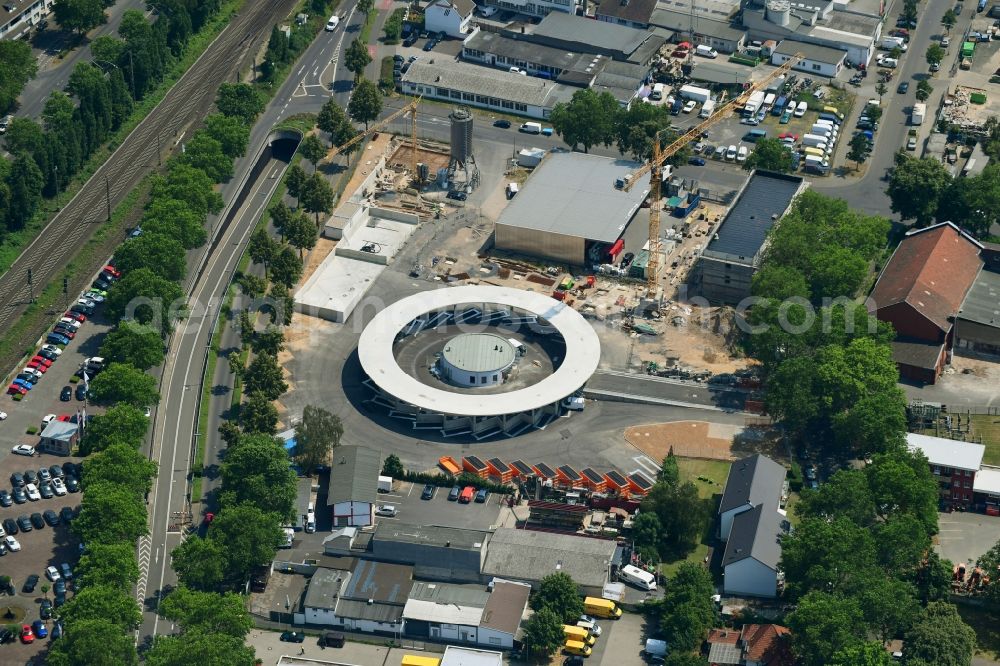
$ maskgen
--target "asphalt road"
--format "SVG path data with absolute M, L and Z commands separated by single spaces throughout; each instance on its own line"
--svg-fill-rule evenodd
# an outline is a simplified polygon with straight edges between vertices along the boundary
M 91 61 L 90 41 L 98 37 L 108 35 L 116 36 L 119 24 L 126 10 L 139 10 L 149 16 L 153 13 L 146 11 L 144 0 L 120 0 L 105 11 L 107 22 L 88 33 L 83 44 L 69 52 L 64 58 L 57 58 L 58 54 L 70 37 L 69 33 L 49 28 L 33 39 L 33 51 L 37 59 L 39 68 L 37 75 L 27 85 L 18 99 L 17 116 L 35 118 L 40 118 L 46 102 L 53 91 L 64 89 L 70 76 L 78 63 Z

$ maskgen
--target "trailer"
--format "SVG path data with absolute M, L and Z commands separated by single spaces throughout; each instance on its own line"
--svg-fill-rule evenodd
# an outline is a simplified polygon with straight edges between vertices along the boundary
M 766 95 L 764 91 L 757 91 L 752 93 L 745 104 L 744 109 L 744 116 L 751 116 L 757 113 L 764 100 Z
M 926 103 L 915 103 L 912 108 L 910 123 L 911 125 L 918 126 L 922 124 L 926 115 Z
M 709 118 L 714 113 L 716 106 L 715 100 L 709 99 L 703 105 L 699 115 L 700 118 Z
M 710 90 L 691 85 L 685 85 L 680 88 L 679 93 L 680 97 L 688 100 L 692 100 L 701 103 L 707 102 L 712 96 Z
M 619 571 L 619 577 L 624 581 L 643 590 L 651 591 L 657 588 L 655 576 L 651 573 L 638 568 L 632 565 L 625 565 Z

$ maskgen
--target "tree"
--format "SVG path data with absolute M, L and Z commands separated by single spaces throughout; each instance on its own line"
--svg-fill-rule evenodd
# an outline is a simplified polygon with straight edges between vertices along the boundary
M 671 125 L 669 112 L 664 106 L 647 104 L 633 104 L 627 109 L 619 113 L 616 131 L 616 146 L 623 155 L 628 154 L 639 160 L 648 160 L 652 155 L 652 143 L 654 137 L 659 136 L 662 143 L 669 143 L 677 135 L 669 130 Z M 681 150 L 673 156 L 678 161 L 686 162 L 690 151 Z M 672 157 L 671 163 L 676 163 Z
M 923 102 L 927 100 L 933 92 L 933 88 L 928 79 L 921 79 L 916 86 L 915 96 L 919 101 Z
M 75 31 L 81 35 L 96 27 L 105 23 L 107 19 L 101 0 L 56 0 L 52 7 L 56 20 L 61 27 Z
M 255 353 L 267 353 L 275 356 L 284 349 L 284 333 L 280 327 L 273 325 L 269 325 L 262 331 L 255 334 L 252 346 Z
M 333 191 L 326 179 L 319 174 L 314 172 L 303 184 L 299 191 L 299 199 L 305 211 L 315 214 L 315 226 L 319 228 L 319 214 L 332 212 L 334 197 Z M 284 234 L 288 235 L 287 225 Z
M 680 480 L 680 476 L 679 469 L 676 457 L 673 451 L 673 447 L 671 447 L 663 461 L 660 469 L 658 470 L 656 480 L 664 483 L 670 486 L 676 486 Z
M 37 74 L 37 62 L 28 43 L 22 40 L 4 40 L 0 45 L 0 113 L 8 113 L 13 107 L 16 100 L 26 85 Z
M 302 213 L 293 217 L 285 229 L 285 234 L 289 244 L 298 249 L 300 260 L 302 256 L 303 249 L 311 249 L 315 246 L 318 239 L 318 226 L 311 221 Z
M 277 432 L 277 426 L 278 414 L 277 409 L 269 399 L 258 391 L 249 395 L 247 401 L 240 406 L 240 422 L 242 429 L 246 432 L 273 435 Z
M 942 199 L 942 204 L 938 208 L 938 221 L 952 220 L 965 230 L 981 238 L 988 236 L 990 228 L 1000 220 L 1000 165 L 990 163 L 980 174 L 972 177 L 954 178 Z
M 945 56 L 945 52 L 938 42 L 932 42 L 926 51 L 925 56 L 927 63 L 932 66 L 939 65 L 943 60 Z
M 303 264 L 297 253 L 291 247 L 283 246 L 281 250 L 275 257 L 272 263 L 271 278 L 276 282 L 283 285 L 288 288 L 293 287 L 301 277 L 303 269 Z
M 242 273 L 238 279 L 238 283 L 243 294 L 250 298 L 255 298 L 262 295 L 266 292 L 267 282 L 265 278 L 247 273 Z
M 872 642 L 865 642 L 842 649 L 833 656 L 831 666 L 892 666 L 893 663 L 889 653 L 883 644 Z
M 179 285 L 158 275 L 151 268 L 139 268 L 127 274 L 109 290 L 105 305 L 106 314 L 111 320 L 132 319 L 134 328 L 141 324 L 160 335 L 166 335 L 172 330 L 173 322 L 185 304 L 184 292 Z
M 140 224 L 144 231 L 143 235 L 151 233 L 175 238 L 186 250 L 202 246 L 208 236 L 204 226 L 205 214 L 193 208 L 186 199 L 153 199 L 148 206 Z M 193 153 L 186 153 L 184 158 L 189 158 L 193 161 L 181 163 L 186 167 L 201 172 L 199 168 L 193 166 L 194 162 L 201 159 L 201 155 Z M 227 160 L 221 153 L 221 148 L 219 148 L 219 160 Z M 213 142 L 218 148 L 218 143 L 208 137 L 208 141 Z
M 344 55 L 344 63 L 346 68 L 354 74 L 354 79 L 356 84 L 361 80 L 365 67 L 373 60 L 366 44 L 362 42 L 360 38 L 356 38 L 349 46 Z
M 248 393 L 259 392 L 271 400 L 277 400 L 288 388 L 287 383 L 284 381 L 282 371 L 274 356 L 264 353 L 256 355 L 246 369 L 244 377 L 245 389 Z
M 72 530 L 86 543 L 108 543 L 135 542 L 139 537 L 148 534 L 146 509 L 142 498 L 138 498 L 129 489 L 118 487 L 109 482 L 103 481 L 94 484 L 88 488 L 82 500 L 79 514 L 72 524 Z
M 687 562 L 682 563 L 666 588 L 663 605 L 664 611 L 660 621 L 660 631 L 671 638 L 671 651 L 689 652 L 698 649 L 717 619 L 712 598 L 714 591 L 712 580 L 707 570 L 697 564 Z
M 156 379 L 125 363 L 112 363 L 90 382 L 90 399 L 97 404 L 109 404 L 119 403 L 128 404 L 138 407 L 152 406 L 159 402 L 160 397 L 156 389 Z
M 307 175 L 300 165 L 294 164 L 286 170 L 285 183 L 289 195 L 297 199 L 301 197 L 302 190 L 308 178 Z M 272 217 L 276 214 L 281 215 L 281 209 L 289 210 L 279 201 L 270 210 Z M 275 223 L 280 232 L 282 227 Z
M 849 150 L 847 156 L 848 159 L 856 163 L 856 171 L 860 165 L 867 160 L 870 152 L 871 144 L 867 137 L 862 133 L 858 133 L 853 136 L 849 144 Z
M 126 593 L 130 592 L 139 579 L 139 569 L 135 554 L 134 545 L 129 543 L 101 544 L 88 544 L 75 568 L 75 573 L 80 587 L 101 586 L 110 587 Z
M 917 159 L 904 156 L 896 165 L 891 176 L 887 193 L 890 198 L 893 212 L 897 213 L 905 220 L 914 219 L 918 226 L 926 226 L 935 216 L 941 196 L 951 182 L 951 176 L 939 161 L 932 159 Z
M 245 154 L 249 139 L 250 127 L 242 118 L 220 114 L 212 114 L 205 119 L 206 129 L 209 135 L 220 143 L 224 154 L 231 159 L 241 157 Z
M 918 599 L 921 604 L 925 605 L 932 601 L 941 600 L 947 600 L 951 590 L 952 566 L 950 562 L 941 558 L 935 551 L 930 550 L 912 576 L 912 580 L 917 590 Z
M 918 17 L 917 0 L 904 0 L 901 14 L 901 18 L 910 23 L 911 22 L 914 28 Z
M 880 82 L 876 84 L 875 91 L 879 98 L 880 103 L 881 103 L 883 96 L 888 92 L 888 88 L 884 82 L 880 81 Z
M 144 665 L 149 666 L 186 666 L 192 663 L 196 663 L 202 666 L 252 666 L 257 663 L 254 650 L 240 639 L 225 635 L 211 634 L 201 631 L 187 631 L 179 635 L 156 636 L 152 646 L 144 657 Z
M 312 163 L 314 169 L 318 166 L 319 162 L 326 156 L 327 148 L 321 139 L 316 134 L 308 134 L 299 146 L 299 151 L 305 159 Z
M 866 626 L 875 631 L 884 644 L 911 625 L 920 613 L 920 607 L 915 597 L 915 589 L 911 584 L 876 574 L 863 583 L 856 596 L 859 600 L 865 619 Z
M 976 636 L 973 630 L 962 620 L 953 604 L 942 601 L 935 601 L 928 604 L 919 618 L 905 634 L 903 662 L 906 666 L 969 666 L 976 646 Z
M 546 606 L 533 614 L 524 624 L 523 630 L 524 634 L 524 643 L 531 654 L 549 657 L 560 649 L 565 641 L 562 615 Z
M 251 236 L 248 243 L 247 251 L 252 261 L 263 265 L 266 272 L 270 263 L 280 246 L 270 235 L 264 228 L 258 228 Z M 288 209 L 279 203 L 275 206 L 286 210 Z
M 162 364 L 165 354 L 163 341 L 155 330 L 146 327 L 133 325 L 129 322 L 123 321 L 114 329 L 106 335 L 99 353 L 108 361 L 128 364 L 145 371 Z
M 216 100 L 216 105 L 220 112 L 227 116 L 239 118 L 247 125 L 252 125 L 256 118 L 264 109 L 264 100 L 260 93 L 251 85 L 239 83 L 222 83 L 219 88 Z
M 218 594 L 210 592 L 197 591 L 181 585 L 170 593 L 161 601 L 157 610 L 160 615 L 180 625 L 184 632 L 199 631 L 218 636 L 229 636 L 243 640 L 253 627 L 253 622 L 246 609 L 243 598 L 233 593 Z
M 22 229 L 35 213 L 41 200 L 44 181 L 44 176 L 34 159 L 26 153 L 20 153 L 15 156 L 6 179 L 7 193 L 6 212 L 7 228 L 13 231 Z
M 226 550 L 225 545 L 215 540 L 192 537 L 187 539 L 171 552 L 172 566 L 182 584 L 198 590 L 216 590 L 225 578 Z
M 389 454 L 384 461 L 381 473 L 383 476 L 387 476 L 394 479 L 399 479 L 405 477 L 405 470 L 399 458 L 396 454 Z
M 530 599 L 531 606 L 536 612 L 548 609 L 555 613 L 565 624 L 576 620 L 583 611 L 583 603 L 579 593 L 577 583 L 568 575 L 561 572 L 546 575 L 542 580 L 537 591 Z
M 296 459 L 306 472 L 310 473 L 319 465 L 328 464 L 332 453 L 339 445 L 344 432 L 343 425 L 339 417 L 320 407 L 307 404 L 303 410 L 302 419 L 295 427 L 296 437 Z M 389 457 L 385 464 L 389 466 Z
M 928 534 L 936 534 L 938 525 L 937 517 L 938 487 L 931 474 L 926 458 L 922 454 L 900 448 L 875 457 L 873 463 L 864 469 L 871 490 L 877 515 L 883 519 L 896 518 L 908 514 L 918 519 Z
M 151 490 L 152 482 L 157 473 L 157 463 L 140 454 L 136 448 L 124 443 L 113 444 L 102 451 L 86 458 L 83 463 L 83 471 L 81 481 L 85 489 L 102 482 L 109 482 L 121 488 L 129 490 L 137 497 L 143 497 Z
M 207 132 L 199 129 L 184 146 L 184 152 L 180 159 L 184 163 L 203 171 L 216 183 L 222 183 L 233 175 L 233 160 L 226 154 L 222 143 Z
M 949 8 L 944 14 L 941 20 L 941 24 L 946 28 L 946 31 L 950 31 L 957 21 L 957 17 L 953 10 L 954 9 Z
M 382 109 L 382 97 L 376 85 L 370 81 L 362 77 L 356 84 L 348 105 L 348 111 L 350 118 L 357 122 L 363 122 L 367 131 L 369 122 L 377 119 Z
M 637 549 L 646 559 L 650 559 L 654 555 L 658 556 L 653 561 L 659 561 L 658 553 L 662 534 L 662 526 L 656 514 L 651 512 L 642 512 L 633 520 L 633 541 Z
M 163 177 L 154 176 L 151 193 L 152 200 L 177 200 L 185 202 L 187 209 L 203 217 L 209 214 L 215 214 L 223 210 L 223 201 L 221 195 L 215 191 L 215 183 L 204 172 L 189 165 L 180 162 L 172 164 Z M 150 234 L 149 230 L 144 230 L 142 239 Z
M 134 636 L 105 618 L 81 620 L 64 633 L 63 638 L 53 642 L 45 660 L 50 666 L 73 666 L 86 663 L 90 666 L 135 666 L 138 662 Z
M 115 405 L 106 410 L 104 414 L 95 415 L 87 427 L 81 447 L 81 453 L 87 455 L 101 451 L 115 443 L 127 443 L 137 449 L 141 444 L 149 426 L 149 419 L 145 417 L 143 410 L 131 404 L 124 403 Z
M 599 144 L 609 146 L 614 140 L 620 106 L 614 96 L 607 92 L 597 93 L 593 89 L 585 88 L 575 92 L 569 103 L 558 103 L 553 109 L 549 120 L 555 130 L 574 150 L 578 144 L 583 146 L 585 152 L 589 152 L 590 147 Z
M 825 666 L 831 656 L 842 650 L 849 650 L 861 644 L 865 631 L 862 611 L 855 599 L 834 596 L 824 592 L 813 591 L 801 599 L 796 608 L 787 618 L 787 624 L 791 630 L 793 650 L 804 666 Z
M 375 4 L 375 0 L 360 0 L 357 4 L 357 8 L 360 13 L 364 15 L 370 14 L 374 10 Z
M 277 512 L 266 512 L 249 503 L 225 507 L 216 516 L 209 528 L 208 537 L 220 544 L 225 555 L 225 580 L 233 584 L 242 586 L 248 579 L 251 572 L 254 567 L 272 560 L 277 549 L 284 539 L 284 535 L 279 525 L 283 522 L 283 517 Z
M 785 173 L 791 171 L 792 157 L 791 151 L 777 139 L 764 138 L 758 141 L 750 155 L 746 159 L 743 166 L 745 170 L 751 171 L 757 169 Z
M 130 590 L 121 590 L 114 587 L 97 585 L 89 585 L 78 590 L 73 596 L 60 610 L 60 617 L 65 624 L 72 627 L 86 620 L 108 619 L 121 631 L 137 629 L 141 621 L 141 612 Z
M 337 134 L 345 123 L 349 124 L 349 120 L 342 106 L 338 104 L 335 98 L 331 97 L 322 107 L 317 117 L 317 127 L 321 130 L 331 135 L 331 139 Z
M 144 233 L 140 236 L 121 245 L 115 252 L 115 265 L 118 270 L 125 273 L 145 267 L 167 280 L 178 282 L 184 278 L 186 272 L 185 249 L 177 239 L 159 233 Z
M 707 660 L 700 655 L 691 653 L 671 652 L 665 658 L 663 662 L 663 666 L 708 666 Z
M 656 482 L 640 506 L 641 511 L 655 513 L 661 525 L 663 538 L 660 543 L 660 555 L 669 558 L 680 558 L 690 552 L 698 542 L 705 528 L 706 514 L 705 504 L 698 496 L 697 488 L 690 482 L 682 483 L 671 486 L 663 482 Z
M 869 531 L 840 516 L 832 520 L 810 518 L 804 519 L 794 532 L 782 539 L 781 562 L 791 589 L 800 594 L 813 590 L 822 590 L 833 593 L 854 589 L 858 580 L 867 577 L 876 567 L 876 550 L 874 541 Z

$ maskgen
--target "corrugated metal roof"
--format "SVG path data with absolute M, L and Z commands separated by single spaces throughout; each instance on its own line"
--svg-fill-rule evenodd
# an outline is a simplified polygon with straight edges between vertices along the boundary
M 784 215 L 804 181 L 800 177 L 756 171 L 753 175 L 726 216 L 715 237 L 708 245 L 705 251 L 705 256 L 726 255 L 743 258 L 749 263 L 763 246 L 768 233 L 780 216 Z
M 328 490 L 328 505 L 350 501 L 375 503 L 377 496 L 377 479 L 381 470 L 381 460 L 378 452 L 365 447 L 349 446 L 339 446 L 334 453 L 334 463 L 331 468 Z
M 907 445 L 910 450 L 919 450 L 925 455 L 931 465 L 974 471 L 979 471 L 985 451 L 985 445 L 913 433 L 906 433 Z
M 411 587 L 413 567 L 409 566 L 360 560 L 347 583 L 342 589 L 342 598 L 369 600 L 404 603 Z

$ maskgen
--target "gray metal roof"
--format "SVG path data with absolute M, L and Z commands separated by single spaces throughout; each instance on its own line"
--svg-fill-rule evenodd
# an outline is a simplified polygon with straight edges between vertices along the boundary
M 530 587 L 515 583 L 500 581 L 495 581 L 493 589 L 485 606 L 480 626 L 513 635 L 517 634 L 530 592 Z
M 697 59 L 690 75 L 693 80 L 727 85 L 744 84 L 750 81 L 753 77 L 753 69 L 747 66 L 736 63 L 718 63 L 702 59 Z
M 532 42 L 529 35 L 523 38 L 516 33 L 506 35 L 482 30 L 478 30 L 464 41 L 463 48 L 475 50 L 507 58 L 514 58 L 539 65 L 560 69 L 585 73 L 589 67 L 591 79 L 599 70 L 602 63 L 611 60 L 607 56 L 596 54 L 586 54 Z
M 973 322 L 987 326 L 1000 328 L 1000 273 L 985 270 L 981 270 L 978 276 L 967 294 L 957 315 L 958 319 Z
M 469 333 L 456 336 L 447 342 L 442 352 L 442 359 L 457 369 L 472 372 L 487 372 L 506 368 L 515 360 L 515 350 L 508 340 L 498 335 L 489 333 Z
M 843 50 L 793 40 L 785 39 L 780 42 L 773 52 L 776 54 L 789 56 L 798 53 L 802 53 L 806 59 L 814 62 L 828 64 L 837 64 L 846 58 L 847 52 Z
M 558 102 L 568 102 L 577 88 L 572 87 L 536 77 L 524 76 L 506 71 L 457 61 L 437 56 L 426 61 L 422 59 L 413 62 L 401 80 L 407 83 L 432 86 L 545 108 L 553 108 Z
M 827 15 L 826 19 L 820 23 L 823 27 L 872 38 L 876 28 L 882 21 L 879 17 L 862 15 L 853 11 L 842 11 L 834 10 Z
M 328 505 L 349 501 L 375 503 L 377 496 L 377 478 L 381 471 L 381 458 L 378 452 L 369 448 L 354 446 L 341 446 L 334 450 L 328 490 Z
M 491 595 L 483 585 L 463 585 L 447 583 L 417 581 L 412 584 L 409 594 L 409 599 L 444 604 L 452 604 L 482 608 L 485 607 Z
M 337 606 L 337 597 L 340 593 L 342 585 L 349 575 L 348 571 L 320 567 L 317 569 L 309 580 L 303 603 L 304 607 L 332 610 Z
M 535 39 L 547 41 L 552 45 L 559 43 L 566 46 L 575 45 L 581 52 L 610 52 L 622 59 L 645 61 L 664 43 L 664 39 L 647 31 L 593 20 L 561 12 L 551 12 L 537 25 L 532 34 Z M 654 46 L 653 53 L 647 53 L 650 46 Z
M 579 586 L 600 587 L 606 582 L 610 563 L 617 545 L 612 541 L 569 535 L 508 528 L 498 528 L 490 539 L 482 569 L 482 575 L 528 581 L 539 581 L 547 575 L 558 572 L 567 573 Z
M 759 505 L 734 517 L 732 527 L 723 558 L 722 566 L 724 567 L 750 557 L 777 571 L 781 556 L 781 535 L 785 532 L 783 525 L 785 518 L 774 509 Z
M 615 188 L 615 181 L 624 177 L 639 167 L 639 163 L 622 159 L 568 152 L 548 154 L 534 171 L 516 196 L 500 215 L 497 224 L 589 239 L 594 241 L 613 242 L 620 237 L 638 210 L 649 191 L 647 182 L 637 183 L 629 193 Z
M 771 510 L 777 510 L 786 472 L 784 467 L 768 457 L 761 454 L 756 454 L 734 462 L 731 466 L 719 509 L 720 514 L 741 506 L 757 506 L 763 504 Z
M 618 18 L 637 23 L 648 24 L 650 16 L 657 4 L 657 0 L 601 0 L 594 14 L 600 16 L 607 16 L 618 19 Z
M 451 549 L 464 550 L 481 550 L 489 535 L 488 531 L 435 526 L 410 525 L 396 521 L 383 521 L 377 523 L 374 538 L 377 542 L 390 543 L 394 542 L 435 546 L 446 546 Z
M 375 562 L 367 560 L 359 560 L 349 579 L 341 591 L 342 599 L 357 599 L 399 603 L 401 608 L 404 603 L 412 585 L 412 576 L 413 570 L 412 566 Z
M 404 601 L 390 603 L 377 601 L 369 603 L 365 600 L 340 599 L 336 609 L 336 617 L 341 618 L 347 618 L 357 620 L 365 620 L 386 623 L 397 623 L 402 620 L 405 603 Z
M 803 178 L 795 176 L 757 171 L 752 176 L 721 224 L 714 239 L 709 242 L 704 254 L 709 257 L 730 256 L 736 261 L 751 263 L 764 244 L 768 233 L 779 217 L 785 214 L 799 190 L 804 186 Z
M 48 439 L 60 441 L 71 441 L 73 437 L 77 434 L 78 428 L 77 424 L 56 420 L 52 420 L 41 433 L 41 439 Z
M 941 355 L 944 343 L 932 343 L 912 338 L 907 337 L 894 339 L 891 343 L 893 361 L 896 363 L 929 370 L 936 369 Z
M 743 30 L 732 27 L 728 17 L 711 18 L 702 16 L 696 16 L 694 22 L 694 32 L 699 35 L 714 37 L 718 39 L 737 42 L 746 34 Z M 682 11 L 660 8 L 654 11 L 650 19 L 651 24 L 668 29 L 685 36 L 689 33 L 691 26 L 691 17 L 688 11 Z

